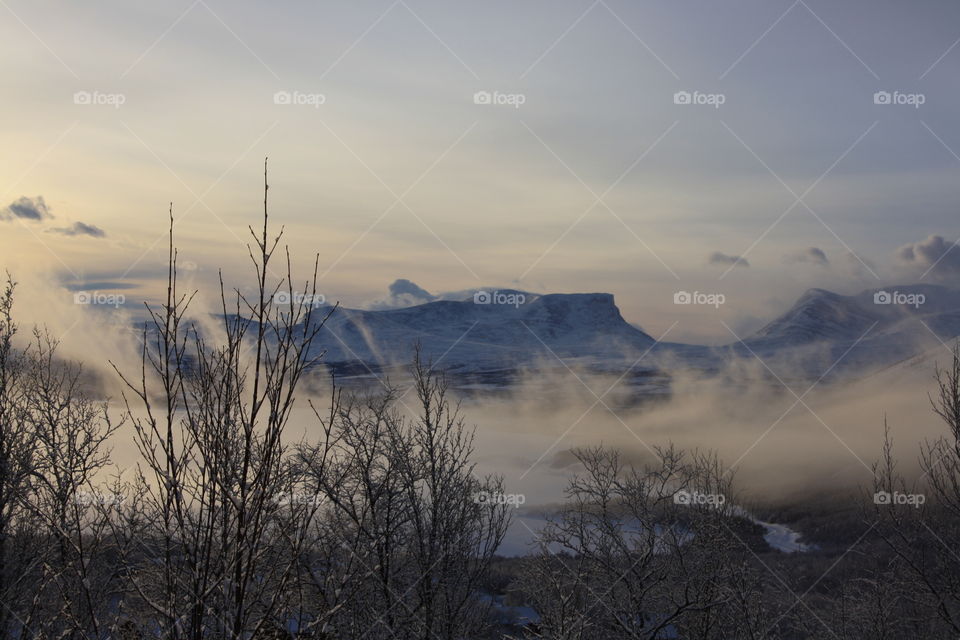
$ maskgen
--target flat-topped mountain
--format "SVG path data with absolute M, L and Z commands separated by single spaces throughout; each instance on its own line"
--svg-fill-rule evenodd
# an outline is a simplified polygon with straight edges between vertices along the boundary
M 477 293 L 464 300 L 440 300 L 406 308 L 385 310 L 338 309 L 328 320 L 321 337 L 327 363 L 358 361 L 385 366 L 406 364 L 410 361 L 414 344 L 420 343 L 425 354 L 449 370 L 485 370 L 529 365 L 539 360 L 551 361 L 572 358 L 618 359 L 649 349 L 654 339 L 624 320 L 611 294 L 601 293 L 539 295 L 523 292 L 502 290 Z

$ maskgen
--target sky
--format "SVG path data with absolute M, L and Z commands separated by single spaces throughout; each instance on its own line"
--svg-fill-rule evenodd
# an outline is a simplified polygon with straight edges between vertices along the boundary
M 40 283 L 44 294 L 68 301 L 79 290 L 125 295 L 128 301 L 155 300 L 165 273 L 167 212 L 172 202 L 180 258 L 190 285 L 210 290 L 221 267 L 229 283 L 242 286 L 247 260 L 248 225 L 258 225 L 262 211 L 264 158 L 269 156 L 270 220 L 284 226 L 297 271 L 305 277 L 319 253 L 320 292 L 350 308 L 383 305 L 390 284 L 402 278 L 431 293 L 498 286 L 538 292 L 611 292 L 625 317 L 655 337 L 694 342 L 728 343 L 781 313 L 808 287 L 847 292 L 919 282 L 951 284 L 960 272 L 957 205 L 960 188 L 960 4 L 946 0 L 829 2 L 825 0 L 704 1 L 544 0 L 472 3 L 431 0 L 260 2 L 212 0 L 67 2 L 0 0 L 0 66 L 5 90 L 0 112 L 0 256 L 15 277 Z M 723 293 L 722 308 L 672 304 L 676 291 Z

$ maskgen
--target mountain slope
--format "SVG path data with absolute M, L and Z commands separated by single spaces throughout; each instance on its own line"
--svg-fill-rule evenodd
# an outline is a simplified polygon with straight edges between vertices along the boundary
M 327 351 L 323 361 L 332 364 L 359 361 L 380 366 L 403 365 L 411 360 L 414 343 L 420 342 L 426 356 L 438 360 L 446 369 L 478 371 L 529 365 L 536 361 L 575 358 L 618 359 L 641 353 L 653 345 L 654 339 L 625 321 L 609 293 L 524 295 L 525 301 L 515 304 L 478 304 L 471 298 L 459 301 L 440 300 L 412 307 L 378 311 L 339 309 L 328 321 L 321 335 L 321 346 Z
M 917 355 L 960 336 L 960 291 L 937 285 L 912 285 L 866 290 L 850 297 L 819 289 L 810 289 L 786 312 L 771 322 L 745 341 L 745 345 L 731 345 L 732 350 L 741 354 L 752 352 L 764 358 L 789 360 L 807 376 L 818 377 L 829 369 L 832 376 L 852 371 L 868 372 Z

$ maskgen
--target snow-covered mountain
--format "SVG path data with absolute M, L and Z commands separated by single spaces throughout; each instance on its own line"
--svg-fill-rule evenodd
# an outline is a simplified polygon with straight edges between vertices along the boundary
M 944 333 L 956 335 L 960 328 L 960 292 L 936 285 L 912 285 L 868 290 L 853 296 L 845 296 L 821 289 L 809 289 L 788 311 L 771 322 L 750 338 L 750 344 L 761 346 L 769 344 L 777 347 L 802 345 L 820 341 L 839 342 L 854 341 L 870 332 L 873 336 L 914 330 L 921 319 L 936 332 L 939 327 Z
M 704 370 L 718 370 L 730 357 L 761 358 L 784 377 L 809 378 L 867 374 L 914 356 L 960 336 L 960 291 L 934 285 L 914 285 L 867 290 L 850 297 L 821 289 L 810 289 L 790 309 L 744 340 L 721 348 L 670 343 L 657 344 L 647 333 L 624 320 L 610 293 L 540 295 L 520 291 L 462 292 L 463 299 L 441 299 L 411 307 L 383 310 L 338 309 L 325 325 L 320 345 L 326 352 L 323 362 L 344 374 L 362 374 L 409 364 L 415 343 L 421 344 L 425 355 L 455 374 L 497 374 L 529 367 L 560 367 L 580 365 L 611 371 L 624 371 L 646 352 L 650 353 L 630 374 L 646 376 L 682 365 Z
M 542 362 L 593 360 L 600 362 L 636 357 L 654 344 L 653 338 L 625 321 L 610 294 L 602 293 L 540 295 L 510 290 L 474 294 L 463 300 L 439 300 L 407 308 L 384 310 L 338 309 L 328 320 L 320 337 L 320 344 L 326 351 L 323 362 L 338 367 L 359 363 L 381 368 L 409 364 L 415 343 L 421 345 L 425 356 L 452 372 L 474 372 L 523 367 Z
M 709 370 L 719 367 L 730 357 L 759 357 L 771 364 L 789 363 L 791 377 L 818 377 L 828 370 L 830 376 L 844 375 L 852 371 L 867 373 L 916 355 L 960 335 L 960 292 L 938 285 L 915 285 L 867 290 L 851 297 L 816 288 L 804 293 L 791 308 L 745 340 L 720 348 L 670 343 L 656 344 L 651 336 L 623 319 L 611 295 L 606 293 L 540 295 L 519 291 L 464 292 L 459 300 L 442 299 L 406 308 L 383 310 L 339 309 L 329 320 L 321 337 L 327 364 L 341 368 L 402 366 L 410 361 L 414 344 L 420 342 L 426 355 L 450 371 L 462 373 L 508 370 L 531 366 L 562 366 L 577 363 L 609 370 L 624 369 L 649 350 L 640 370 L 686 366 Z
M 869 373 L 935 348 L 960 336 L 960 291 L 937 285 L 911 285 L 866 290 L 855 295 L 845 296 L 821 289 L 810 289 L 786 312 L 744 341 L 746 345 L 731 345 L 736 353 L 752 352 L 765 359 L 790 360 L 808 377 L 821 375 L 830 368 L 830 376 L 840 376 L 853 372 Z
M 530 369 L 587 369 L 620 375 L 640 393 L 668 393 L 671 373 L 689 368 L 708 375 L 724 371 L 726 365 L 738 359 L 763 361 L 762 374 L 783 379 L 863 378 L 935 349 L 938 353 L 960 336 L 960 291 L 938 285 L 915 285 L 866 290 L 850 296 L 813 288 L 802 295 L 792 307 L 743 341 L 719 347 L 657 342 L 640 327 L 624 320 L 610 293 L 540 294 L 514 290 L 474 290 L 438 296 L 432 301 L 407 307 L 366 310 L 339 308 L 328 318 L 315 345 L 315 356 L 322 354 L 321 364 L 341 377 L 364 378 L 408 367 L 416 344 L 421 345 L 423 356 L 456 377 L 461 388 L 505 387 L 522 372 Z

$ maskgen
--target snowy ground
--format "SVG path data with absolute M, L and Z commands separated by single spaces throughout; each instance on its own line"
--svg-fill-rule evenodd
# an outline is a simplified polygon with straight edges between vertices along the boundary
M 792 530 L 783 524 L 770 523 L 754 519 L 753 521 L 766 529 L 765 540 L 772 548 L 785 553 L 808 552 L 816 547 L 798 541 L 802 534 Z
M 537 533 L 545 521 L 543 517 L 538 515 L 515 514 L 510 528 L 503 543 L 498 551 L 500 555 L 511 557 L 526 555 L 535 551 L 537 547 Z M 764 539 L 772 549 L 785 553 L 802 553 L 814 550 L 815 546 L 800 542 L 801 534 L 782 524 L 772 523 L 759 520 L 744 512 L 745 516 L 765 529 Z

